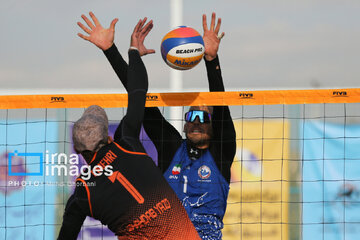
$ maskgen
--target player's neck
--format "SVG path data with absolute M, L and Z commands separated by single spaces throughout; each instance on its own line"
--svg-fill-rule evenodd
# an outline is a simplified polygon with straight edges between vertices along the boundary
M 201 150 L 205 150 L 205 149 L 209 148 L 210 144 L 210 141 L 209 141 L 198 143 L 191 142 L 188 138 L 187 140 L 187 144 L 189 148 L 190 147 L 196 148 Z
M 209 142 L 205 143 L 204 143 L 200 145 L 196 145 L 195 147 L 202 150 L 209 148 Z

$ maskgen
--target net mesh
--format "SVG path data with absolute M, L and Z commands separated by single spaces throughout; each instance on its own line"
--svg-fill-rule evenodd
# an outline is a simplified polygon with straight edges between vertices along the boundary
M 149 94 L 147 101 L 147 106 L 159 106 L 164 116 L 182 132 L 183 119 L 172 117 L 171 106 L 180 106 L 180 117 L 187 111 L 189 105 L 229 105 L 236 130 L 237 149 L 231 171 L 231 182 L 227 208 L 224 220 L 223 239 L 262 239 L 266 240 L 279 239 L 358 239 L 360 218 L 360 92 L 357 88 L 339 90 L 295 91 L 241 92 L 219 93 Z M 71 139 L 72 124 L 81 116 L 86 106 L 97 104 L 104 106 L 109 118 L 109 134 L 113 135 L 117 125 L 126 112 L 126 95 L 121 95 L 21 96 L 2 96 L 0 108 L 0 239 L 56 239 L 62 221 L 62 217 L 67 200 L 74 188 L 74 181 L 79 172 L 69 170 L 82 167 L 84 160 L 73 152 Z M 107 228 L 91 218 L 87 218 L 77 239 L 116 239 Z M 146 134 L 142 131 L 141 138 L 146 149 L 156 162 L 157 154 Z

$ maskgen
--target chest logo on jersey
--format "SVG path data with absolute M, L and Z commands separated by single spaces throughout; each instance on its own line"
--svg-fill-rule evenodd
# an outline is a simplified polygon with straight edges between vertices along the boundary
M 201 179 L 208 179 L 211 175 L 211 170 L 208 166 L 204 165 L 202 165 L 198 170 L 198 174 Z
M 176 175 L 180 174 L 181 170 L 181 164 L 177 164 L 173 167 L 172 172 L 173 173 L 171 174 Z

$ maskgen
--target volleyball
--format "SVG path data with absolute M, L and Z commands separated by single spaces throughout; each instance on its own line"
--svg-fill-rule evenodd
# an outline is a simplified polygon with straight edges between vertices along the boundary
M 203 39 L 201 35 L 194 29 L 190 27 L 186 26 L 179 26 L 166 34 L 163 38 L 161 44 L 161 51 L 162 57 L 166 64 L 171 67 L 175 69 L 182 70 L 187 70 L 192 68 L 196 66 L 201 60 L 204 54 L 205 49 Z

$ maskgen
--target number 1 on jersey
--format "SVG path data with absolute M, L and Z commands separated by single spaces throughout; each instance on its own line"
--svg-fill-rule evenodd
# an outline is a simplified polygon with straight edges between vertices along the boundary
M 183 192 L 186 193 L 187 191 L 187 186 L 188 180 L 187 176 L 183 175 L 184 181 Z
M 125 176 L 122 175 L 119 171 L 115 171 L 112 175 L 107 178 L 111 179 L 109 180 L 114 183 L 116 179 L 117 180 L 118 180 L 129 193 L 133 196 L 136 201 L 140 204 L 144 203 L 144 199 L 143 197 L 131 183 L 127 180 Z

